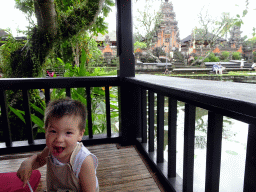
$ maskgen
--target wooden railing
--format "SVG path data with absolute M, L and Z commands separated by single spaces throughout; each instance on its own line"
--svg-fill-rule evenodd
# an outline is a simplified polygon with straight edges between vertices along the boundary
M 223 115 L 249 124 L 244 182 L 244 191 L 256 191 L 256 112 L 256 100 L 253 95 L 256 93 L 256 86 L 251 84 L 241 84 L 229 82 L 219 82 L 198 80 L 175 78 L 156 76 L 139 76 L 134 78 L 126 78 L 125 83 L 130 84 L 133 88 L 137 90 L 138 105 L 137 109 L 141 114 L 140 119 L 141 125 L 139 130 L 136 135 L 137 137 L 137 146 L 158 173 L 165 186 L 168 191 L 193 191 L 194 165 L 195 120 L 196 110 L 196 106 L 208 110 L 207 144 L 205 186 L 205 191 L 219 191 L 220 177 Z M 176 157 L 177 148 L 176 144 L 177 136 L 177 101 L 185 102 L 184 139 L 183 166 L 183 179 L 178 175 L 176 170 L 177 166 Z M 168 97 L 168 159 L 164 159 L 164 99 Z M 157 126 L 156 135 L 154 135 L 154 116 L 157 116 Z M 156 104 L 157 112 L 154 112 L 154 94 L 157 94 Z M 156 139 L 156 147 L 154 141 L 154 136 Z
M 143 75 L 142 76 L 126 78 L 114 77 L 94 77 L 72 78 L 47 78 L 25 79 L 0 79 L 0 100 L 4 134 L 6 139 L 5 144 L 0 146 L 0 154 L 6 154 L 26 151 L 41 150 L 45 145 L 45 140 L 38 141 L 33 139 L 30 115 L 29 98 L 28 89 L 45 89 L 45 96 L 46 104 L 50 99 L 50 88 L 66 88 L 66 95 L 70 97 L 70 89 L 81 87 L 86 88 L 87 95 L 88 125 L 89 135 L 85 137 L 83 141 L 86 144 L 111 143 L 120 143 L 123 145 L 136 145 L 146 159 L 153 170 L 156 171 L 162 183 L 167 191 L 193 191 L 194 155 L 195 121 L 196 107 L 200 107 L 208 110 L 207 151 L 206 160 L 205 191 L 219 191 L 223 116 L 227 116 L 248 123 L 249 127 L 244 182 L 244 191 L 256 191 L 256 123 L 256 97 L 256 85 L 248 84 L 242 84 L 227 82 L 218 82 L 167 77 Z M 18 89 L 22 90 L 23 96 L 27 135 L 28 140 L 20 144 L 13 142 L 11 137 L 8 116 L 8 105 L 6 98 L 5 91 L 11 89 Z M 107 119 L 107 134 L 103 135 L 93 135 L 90 104 L 90 87 L 105 87 Z M 177 101 L 185 102 L 184 144 L 183 179 L 177 173 L 176 150 L 177 130 Z M 109 97 L 108 86 L 118 86 L 120 120 L 120 133 L 116 137 L 111 131 Z M 168 159 L 164 160 L 164 99 L 168 97 Z M 154 116 L 157 115 L 157 135 L 154 134 Z M 157 94 L 157 113 L 154 112 L 154 94 Z M 157 144 L 155 147 L 154 137 L 156 137 Z
M 95 143 L 117 142 L 119 138 L 119 134 L 112 134 L 111 129 L 110 106 L 109 86 L 119 86 L 119 81 L 118 77 L 98 77 L 76 78 L 34 78 L 14 79 L 10 79 L 4 78 L 0 80 L 0 99 L 2 122 L 3 127 L 1 128 L 4 134 L 5 144 L 2 143 L 0 146 L 0 154 L 4 154 L 27 151 L 38 150 L 42 149 L 45 145 L 45 140 L 34 140 L 33 136 L 30 105 L 30 100 L 28 91 L 31 89 L 45 89 L 45 103 L 49 102 L 51 98 L 50 93 L 50 89 L 57 88 L 65 88 L 67 97 L 71 97 L 71 88 L 81 88 L 81 87 L 86 89 L 87 102 L 88 120 L 88 131 L 89 135 L 84 137 L 83 140 L 86 143 Z M 6 90 L 21 90 L 22 92 L 24 112 L 25 110 L 26 133 L 27 141 L 19 142 L 13 142 L 11 136 L 11 131 L 8 114 L 8 105 L 6 97 Z M 105 87 L 106 115 L 106 119 L 107 135 L 93 135 L 92 126 L 91 94 L 90 89 L 92 87 Z

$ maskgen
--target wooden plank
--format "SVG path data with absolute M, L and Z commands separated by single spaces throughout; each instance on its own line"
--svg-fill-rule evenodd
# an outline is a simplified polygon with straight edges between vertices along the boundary
M 99 181 L 100 191 L 160 191 L 160 190 L 154 179 L 149 171 L 138 153 L 134 147 L 125 147 L 118 149 L 117 144 L 107 144 L 103 145 L 88 146 L 87 148 L 98 157 L 99 163 L 97 170 L 97 176 Z M 16 172 L 23 161 L 29 156 L 37 152 L 29 152 L 31 153 L 26 153 L 11 155 L 0 156 L 0 172 Z M 41 181 L 37 191 L 42 191 L 46 189 L 46 165 L 38 170 L 41 172 Z

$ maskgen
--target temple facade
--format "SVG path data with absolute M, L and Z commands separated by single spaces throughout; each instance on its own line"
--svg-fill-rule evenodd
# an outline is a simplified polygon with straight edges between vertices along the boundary
M 102 51 L 104 60 L 108 65 L 111 65 L 114 58 L 116 58 L 117 52 L 116 32 L 114 31 L 111 32 L 105 35 L 103 35 L 99 33 L 98 36 L 94 37 L 96 36 L 93 37 L 98 44 L 98 48 Z
M 204 56 L 207 52 L 211 51 L 216 54 L 221 54 L 221 52 L 226 51 L 231 52 L 229 53 L 235 52 L 239 52 L 244 55 L 243 49 L 241 33 L 240 27 L 236 26 L 234 26 L 230 31 L 230 37 L 228 40 L 220 37 L 216 39 L 217 38 L 213 38 L 214 34 L 209 33 L 205 36 L 203 41 L 202 42 L 202 37 L 198 34 L 194 34 L 192 29 L 192 31 L 191 35 L 187 36 L 187 37 L 181 40 L 181 53 L 184 55 L 193 55 Z M 213 48 L 210 48 L 211 39 L 215 39 Z

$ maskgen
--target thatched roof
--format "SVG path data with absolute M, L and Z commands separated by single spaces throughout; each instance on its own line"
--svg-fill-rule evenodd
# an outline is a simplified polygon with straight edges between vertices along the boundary
M 204 37 L 203 38 L 201 34 L 196 34 L 195 36 L 195 40 L 198 41 L 203 39 L 207 40 L 211 40 L 214 36 L 214 34 L 210 33 L 209 33 Z M 191 41 L 192 37 L 190 34 L 189 36 L 188 36 L 180 41 L 182 42 L 180 43 L 185 43 Z M 216 40 L 219 41 L 226 41 L 226 39 L 220 37 Z
M 4 30 L 0 29 L 0 37 L 7 36 L 9 34 L 4 31 Z

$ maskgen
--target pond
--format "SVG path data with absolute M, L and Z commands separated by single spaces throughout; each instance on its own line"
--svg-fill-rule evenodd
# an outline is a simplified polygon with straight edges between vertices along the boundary
M 227 192 L 238 192 L 243 191 L 243 184 L 245 164 L 246 152 L 246 148 L 248 128 L 248 124 L 232 119 L 228 117 L 224 117 L 223 127 L 222 144 L 221 168 L 220 179 L 220 191 Z M 196 108 L 196 121 L 195 142 L 194 165 L 194 191 L 198 192 L 205 191 L 206 156 L 207 132 L 208 111 L 201 108 Z M 177 129 L 177 174 L 183 179 L 183 157 L 184 135 L 184 116 L 185 104 L 182 102 L 178 102 Z M 165 128 L 164 151 L 164 157 L 166 161 L 168 157 L 168 108 L 167 101 L 166 99 L 165 116 Z M 155 139 L 155 145 L 157 145 L 156 138 Z M 156 123 L 154 128 L 156 129 Z

